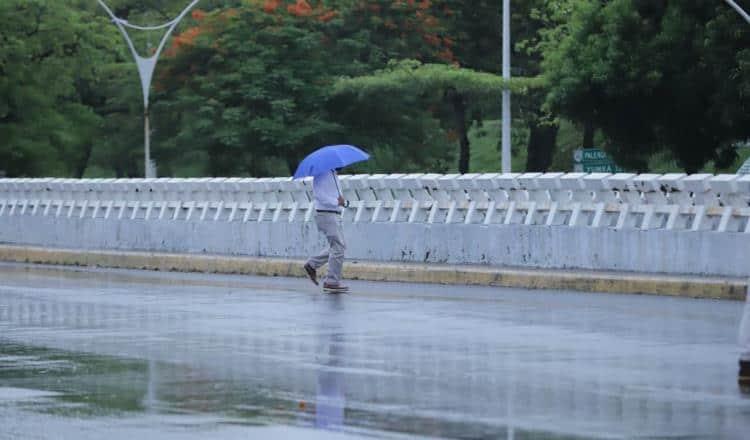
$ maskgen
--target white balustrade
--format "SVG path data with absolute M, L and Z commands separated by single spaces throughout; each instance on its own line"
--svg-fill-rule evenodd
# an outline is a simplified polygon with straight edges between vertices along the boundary
M 474 173 L 470 174 L 386 174 L 341 176 L 341 191 L 351 204 L 344 212 L 344 221 L 360 223 L 379 222 L 454 223 L 491 225 L 520 224 L 531 226 L 602 227 L 621 229 L 705 231 L 750 233 L 750 175 L 591 173 Z M 95 218 L 104 220 L 250 222 L 310 222 L 313 217 L 312 179 L 270 178 L 196 178 L 122 179 L 0 178 L 0 216 L 49 216 L 67 218 Z

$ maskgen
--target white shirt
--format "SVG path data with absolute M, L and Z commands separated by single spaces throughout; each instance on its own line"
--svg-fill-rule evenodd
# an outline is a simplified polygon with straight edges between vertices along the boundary
M 313 177 L 313 185 L 314 207 L 317 210 L 332 211 L 341 212 L 341 208 L 338 203 L 338 198 L 340 195 L 340 185 L 337 177 L 334 171 L 333 171 L 319 175 Z

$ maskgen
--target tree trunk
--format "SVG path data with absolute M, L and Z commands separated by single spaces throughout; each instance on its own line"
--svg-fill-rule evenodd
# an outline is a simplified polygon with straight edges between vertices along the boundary
M 291 176 L 292 175 L 294 174 L 297 168 L 299 162 L 293 154 L 289 153 L 284 157 L 284 160 Z
M 534 119 L 529 125 L 530 133 L 528 144 L 528 152 L 526 166 L 526 172 L 547 172 L 552 163 L 552 159 L 555 149 L 555 143 L 559 127 L 555 124 L 540 124 L 538 119 Z
M 447 96 L 453 106 L 455 126 L 458 137 L 459 145 L 459 154 L 458 171 L 463 174 L 469 172 L 470 152 L 470 146 L 468 138 L 466 123 L 466 105 L 464 96 L 454 90 L 449 90 Z
M 593 122 L 588 119 L 584 124 L 584 128 L 583 143 L 582 148 L 589 149 L 594 147 L 594 138 L 595 128 Z
M 92 151 L 93 147 L 93 143 L 89 142 L 84 148 L 84 154 L 80 161 L 75 165 L 74 173 L 76 178 L 82 178 L 85 171 L 88 165 Z

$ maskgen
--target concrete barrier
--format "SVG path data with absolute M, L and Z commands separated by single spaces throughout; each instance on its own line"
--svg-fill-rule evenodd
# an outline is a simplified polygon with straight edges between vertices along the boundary
M 489 226 L 482 225 L 407 223 L 348 223 L 344 226 L 347 243 L 347 258 L 387 262 L 462 264 L 479 264 L 527 268 L 605 270 L 652 273 L 744 277 L 750 274 L 750 260 L 747 256 L 750 240 L 747 234 L 708 232 L 620 230 L 606 228 L 532 227 L 521 225 Z M 103 219 L 32 216 L 0 217 L 0 243 L 69 248 L 237 255 L 284 258 L 303 258 L 320 250 L 325 245 L 312 222 L 289 223 L 275 222 L 245 223 L 239 222 Z
M 750 207 L 750 176 L 731 175 L 535 173 L 457 175 L 411 174 L 342 176 L 342 189 L 352 206 L 343 213 L 349 258 L 369 261 L 477 265 L 542 269 L 599 270 L 679 275 L 750 277 Z M 323 244 L 314 227 L 310 181 L 283 178 L 122 179 L 0 179 L 0 243 L 93 250 L 123 250 L 287 258 L 301 258 L 317 251 Z

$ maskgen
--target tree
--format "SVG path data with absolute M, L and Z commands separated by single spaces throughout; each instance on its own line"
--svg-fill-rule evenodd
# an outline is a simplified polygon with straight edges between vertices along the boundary
M 236 9 L 228 9 L 204 16 L 201 12 L 194 13 L 197 23 L 176 36 L 168 55 L 172 55 L 158 79 L 162 96 L 156 113 L 168 115 L 172 120 L 163 125 L 177 127 L 162 154 L 177 157 L 186 153 L 185 149 L 205 152 L 207 161 L 204 171 L 210 175 L 279 173 L 279 165 L 291 170 L 301 157 L 304 148 L 317 144 L 325 137 L 337 131 L 339 127 L 325 118 L 323 105 L 327 75 L 323 35 L 319 28 L 321 22 L 307 20 L 307 16 L 295 14 L 296 9 L 275 11 L 282 5 L 249 4 Z
M 100 48 L 111 34 L 101 31 L 101 24 L 84 11 L 71 7 L 71 2 L 50 2 L 38 0 L 8 0 L 0 3 L 0 140 L 0 164 L 9 176 L 66 175 L 82 175 L 88 161 L 91 145 L 98 129 L 99 118 L 85 102 L 95 95 L 91 91 L 99 80 L 99 71 L 92 61 L 101 57 Z
M 445 34 L 450 42 L 456 64 L 476 71 L 500 74 L 502 63 L 501 53 L 502 33 L 502 2 L 487 0 L 461 1 L 456 0 L 443 0 L 434 3 L 434 8 L 442 13 L 445 23 Z M 512 2 L 511 15 L 512 40 L 511 55 L 512 76 L 531 78 L 540 75 L 541 54 L 538 45 L 540 32 L 552 23 L 552 11 L 560 0 L 529 0 L 521 2 Z M 536 88 L 523 95 L 517 96 L 512 100 L 514 127 L 528 130 L 526 171 L 547 171 L 556 147 L 555 143 L 558 126 L 555 117 L 542 107 L 546 93 L 542 88 Z M 501 106 L 499 101 L 495 106 L 488 106 L 480 112 L 478 108 L 472 108 L 466 119 L 481 125 L 485 119 L 499 118 Z M 498 150 L 501 145 L 498 137 Z
M 523 94 L 542 85 L 541 79 L 515 78 L 507 85 L 501 76 L 443 64 L 423 64 L 409 60 L 391 64 L 388 68 L 370 75 L 353 78 L 341 79 L 337 83 L 333 93 L 341 95 L 347 94 L 355 96 L 364 103 L 376 96 L 387 94 L 402 96 L 409 95 L 420 97 L 428 103 L 438 97 L 451 108 L 455 133 L 459 146 L 459 158 L 458 167 L 460 173 L 469 172 L 470 147 L 467 132 L 469 107 L 478 112 L 496 104 L 500 98 L 503 89 L 506 85 L 516 93 Z
M 94 144 L 88 171 L 92 176 L 113 175 L 120 177 L 135 177 L 143 175 L 143 113 L 140 81 L 135 63 L 125 42 L 98 3 L 94 1 L 80 1 L 78 8 L 90 11 L 98 19 L 107 24 L 106 29 L 115 37 L 105 49 L 109 58 L 96 60 L 101 72 L 101 81 L 97 88 L 99 100 L 88 103 L 102 119 L 102 126 Z M 173 19 L 187 6 L 190 0 L 103 0 L 117 17 L 136 25 L 148 26 L 161 24 Z M 155 114 L 154 108 L 160 94 L 154 93 L 152 84 L 151 107 L 152 157 L 156 157 L 160 172 L 169 172 L 169 165 L 158 162 L 169 154 L 164 149 L 162 134 L 168 133 L 172 128 L 163 126 L 159 122 L 171 120 L 168 116 Z M 138 53 L 143 56 L 151 55 L 164 34 L 164 29 L 149 31 L 127 29 Z M 199 4 L 203 11 L 225 8 L 241 0 L 202 0 Z M 195 26 L 195 20 L 189 15 L 181 21 L 176 32 Z M 155 75 L 163 74 L 164 60 L 163 54 L 156 68 Z M 196 162 L 202 158 L 192 158 Z
M 385 66 L 389 58 L 411 56 L 430 61 L 451 57 L 446 41 L 437 35 L 441 23 L 431 14 L 429 2 L 374 1 L 370 2 L 339 2 L 275 1 L 246 1 L 237 7 L 198 15 L 196 23 L 176 36 L 164 68 L 158 76 L 160 91 L 156 99 L 155 114 L 164 116 L 156 123 L 170 130 L 154 154 L 166 159 L 160 163 L 176 161 L 181 157 L 204 157 L 207 165 L 204 172 L 211 174 L 263 174 L 292 172 L 301 158 L 313 148 L 327 143 L 360 142 L 384 152 L 382 157 L 394 157 L 385 151 L 434 143 L 436 125 L 407 99 L 387 99 L 391 106 L 377 128 L 372 123 L 372 115 L 360 113 L 361 105 L 331 95 L 332 86 L 339 76 L 368 73 Z M 397 121 L 408 124 L 410 133 L 386 133 L 384 127 Z M 412 154 L 418 164 L 431 155 Z M 409 166 L 407 161 L 389 161 L 388 165 Z
M 734 143 L 750 136 L 749 86 L 750 81 L 750 28 L 722 2 L 695 0 L 676 2 L 656 2 L 641 0 L 614 0 L 607 2 L 588 0 L 568 1 L 572 11 L 569 20 L 550 33 L 544 52 L 544 69 L 550 89 L 548 100 L 549 106 L 574 120 L 600 128 L 610 141 L 606 148 L 621 165 L 645 172 L 649 156 L 659 151 L 668 151 L 687 172 L 697 172 L 710 160 L 722 167 L 735 159 Z

